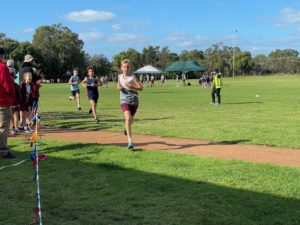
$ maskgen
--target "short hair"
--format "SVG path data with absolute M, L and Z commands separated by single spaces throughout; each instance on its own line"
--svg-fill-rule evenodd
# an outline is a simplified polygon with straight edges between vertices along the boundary
M 23 75 L 23 80 L 28 76 L 32 76 L 32 73 L 30 72 L 25 72 Z
M 129 63 L 127 64 L 130 64 L 130 60 L 128 59 L 124 59 L 121 61 L 121 65 Z
M 8 60 L 7 61 L 7 67 L 14 67 L 14 60 L 10 59 Z
M 93 67 L 89 67 L 87 70 L 88 73 L 89 70 L 93 70 L 94 72 L 94 68 Z
M 73 68 L 73 71 L 77 71 L 78 73 L 78 68 Z

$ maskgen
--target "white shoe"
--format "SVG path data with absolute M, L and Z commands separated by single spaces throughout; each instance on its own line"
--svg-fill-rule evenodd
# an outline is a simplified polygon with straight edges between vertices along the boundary
M 24 129 L 25 134 L 26 133 L 32 133 L 33 132 L 30 128 L 26 127 Z

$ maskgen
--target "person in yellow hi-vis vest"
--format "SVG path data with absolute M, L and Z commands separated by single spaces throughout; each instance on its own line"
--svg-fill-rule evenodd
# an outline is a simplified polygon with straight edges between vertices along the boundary
M 222 86 L 221 73 L 218 72 L 218 69 L 217 71 L 213 77 L 212 88 L 211 97 L 212 95 L 212 100 L 211 104 L 215 104 L 215 95 L 217 95 L 218 102 L 217 105 L 221 104 L 221 96 L 220 94 Z

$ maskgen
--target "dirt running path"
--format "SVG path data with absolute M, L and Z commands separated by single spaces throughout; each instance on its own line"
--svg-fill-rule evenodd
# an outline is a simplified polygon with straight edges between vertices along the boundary
M 178 153 L 198 155 L 219 158 L 234 159 L 246 161 L 265 163 L 269 163 L 287 166 L 300 166 L 300 149 L 291 149 L 285 148 L 269 147 L 258 145 L 232 144 L 228 144 L 213 142 L 202 141 L 180 138 L 166 138 L 148 135 L 134 135 L 135 149 L 152 150 L 164 150 Z M 127 144 L 127 138 L 120 133 L 105 131 L 89 131 L 83 130 L 63 129 L 46 127 L 41 130 L 45 139 L 67 141 L 73 142 L 106 144 L 125 147 Z

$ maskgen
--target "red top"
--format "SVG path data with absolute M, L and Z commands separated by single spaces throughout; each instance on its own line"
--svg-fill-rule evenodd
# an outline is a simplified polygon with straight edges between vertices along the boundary
M 35 99 L 39 98 L 40 96 L 39 91 L 40 85 L 38 83 L 34 82 L 33 84 L 32 82 L 32 98 Z
M 14 102 L 15 98 L 15 90 L 13 78 L 9 72 L 8 67 L 3 63 L 1 59 L 0 60 L 0 107 L 4 107 L 3 108 L 12 106 Z

